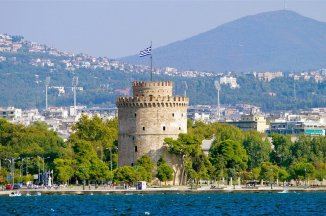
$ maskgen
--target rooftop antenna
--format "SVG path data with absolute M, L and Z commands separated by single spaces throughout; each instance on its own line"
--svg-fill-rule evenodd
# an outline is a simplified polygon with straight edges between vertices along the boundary
M 78 85 L 78 77 L 76 76 L 74 76 L 72 80 L 72 83 L 74 95 L 74 110 L 76 113 L 76 88 Z
M 184 93 L 184 97 L 188 96 L 187 95 L 188 86 L 186 81 L 183 81 Z
M 218 102 L 217 106 L 217 110 L 218 120 L 220 120 L 220 94 L 221 86 L 219 81 L 217 80 L 215 80 L 214 84 L 215 88 L 217 91 L 217 102 Z
M 45 108 L 47 111 L 48 107 L 48 89 L 50 82 L 50 77 L 46 77 L 45 82 L 45 97 L 46 101 Z

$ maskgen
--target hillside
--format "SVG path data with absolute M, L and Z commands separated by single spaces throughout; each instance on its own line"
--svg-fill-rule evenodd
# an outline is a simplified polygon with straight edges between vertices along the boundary
M 23 40 L 23 37 L 0 34 L 0 107 L 13 106 L 21 108 L 45 108 L 45 87 L 44 82 L 47 76 L 51 78 L 49 89 L 49 106 L 70 106 L 74 103 L 71 86 L 73 76 L 79 76 L 79 82 L 77 96 L 77 104 L 92 107 L 110 107 L 115 106 L 116 96 L 128 94 L 132 80 L 149 80 L 149 74 L 146 66 L 126 64 L 106 58 L 97 58 L 84 54 L 74 54 L 61 51 L 33 42 Z M 252 74 L 237 75 L 230 74 L 237 78 L 240 88 L 233 89 L 226 85 L 222 85 L 221 96 L 221 103 L 232 105 L 243 103 L 260 106 L 265 111 L 284 110 L 326 106 L 326 70 L 316 70 L 308 73 L 298 74 L 295 82 L 297 87 L 295 100 L 293 96 L 294 76 L 286 73 L 284 77 L 276 78 L 269 82 L 262 81 Z M 185 92 L 182 82 L 186 81 L 188 86 L 187 94 L 190 98 L 190 105 L 200 104 L 217 105 L 217 96 L 213 81 L 220 78 L 207 73 L 184 73 L 166 74 L 162 71 L 154 73 L 154 80 L 171 80 L 175 82 L 174 94 L 181 95 Z
M 222 25 L 216 28 L 185 40 L 176 42 L 153 50 L 153 59 L 155 67 L 162 67 L 166 66 L 173 67 L 180 69 L 190 69 L 212 71 L 216 72 L 229 71 L 243 72 L 252 71 L 277 71 L 306 70 L 326 67 L 326 23 L 321 22 L 302 16 L 297 13 L 286 10 L 267 12 L 245 17 Z M 134 64 L 148 64 L 148 59 L 142 59 L 135 55 L 120 59 L 123 61 Z

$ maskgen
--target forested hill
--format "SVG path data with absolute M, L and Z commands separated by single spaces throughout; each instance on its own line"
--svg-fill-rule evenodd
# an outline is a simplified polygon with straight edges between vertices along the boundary
M 127 65 L 105 58 L 96 58 L 83 54 L 74 55 L 28 41 L 24 41 L 22 37 L 0 35 L 0 107 L 13 106 L 21 108 L 45 108 L 45 90 L 44 81 L 47 76 L 51 77 L 49 92 L 49 106 L 69 106 L 73 104 L 73 99 L 71 87 L 72 77 L 78 75 L 80 88 L 77 92 L 77 103 L 81 105 L 106 107 L 115 105 L 115 98 L 119 95 L 127 94 L 133 80 L 149 80 L 149 75 L 147 71 L 134 65 Z M 287 77 L 274 79 L 270 82 L 260 81 L 251 74 L 237 76 L 240 88 L 232 89 L 226 85 L 222 85 L 221 98 L 221 104 L 231 104 L 248 103 L 260 106 L 266 111 L 305 108 L 321 106 L 326 106 L 326 86 L 325 82 L 316 83 L 314 79 L 300 79 L 294 82 L 293 78 Z M 214 81 L 220 77 L 215 76 L 205 77 L 188 77 L 161 75 L 154 74 L 154 80 L 171 80 L 175 82 L 174 94 L 181 95 L 185 92 L 181 82 L 186 81 L 188 86 L 187 94 L 190 98 L 190 104 L 217 104 L 217 95 L 214 86 Z M 294 83 L 296 87 L 296 99 L 293 95 Z M 62 86 L 64 93 L 59 91 Z
M 320 22 L 300 15 L 292 11 L 284 10 L 279 11 L 267 12 L 241 18 L 237 20 L 221 25 L 216 28 L 184 40 L 173 43 L 153 50 L 153 58 L 157 66 L 162 67 L 166 66 L 173 67 L 180 69 L 190 69 L 212 71 L 216 72 L 225 71 L 235 71 L 239 72 L 268 70 L 273 71 L 306 70 L 326 67 L 326 23 Z M 123 61 L 134 64 L 145 64 L 146 59 L 135 56 L 122 58 Z

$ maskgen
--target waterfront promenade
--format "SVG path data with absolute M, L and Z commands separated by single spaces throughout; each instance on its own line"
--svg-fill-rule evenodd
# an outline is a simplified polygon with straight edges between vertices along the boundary
M 129 188 L 125 189 L 119 187 L 115 188 L 107 188 L 100 186 L 96 188 L 93 186 L 86 186 L 83 190 L 83 186 L 74 186 L 70 187 L 62 187 L 46 189 L 46 188 L 31 189 L 27 189 L 23 188 L 18 190 L 24 195 L 28 194 L 35 195 L 40 192 L 42 195 L 61 194 L 87 194 L 134 194 L 150 194 L 173 193 L 215 193 L 246 192 L 292 192 L 296 191 L 305 192 L 326 192 L 326 186 L 316 187 L 294 187 L 296 186 L 289 187 L 273 186 L 273 189 L 269 186 L 261 186 L 253 188 L 249 187 L 233 186 L 228 186 L 221 188 L 213 188 L 210 186 L 202 186 L 198 188 L 192 188 L 189 186 L 183 186 L 161 187 L 150 187 L 143 190 L 138 190 L 134 187 Z M 14 190 L 5 190 L 0 192 L 0 196 L 5 196 L 10 194 Z

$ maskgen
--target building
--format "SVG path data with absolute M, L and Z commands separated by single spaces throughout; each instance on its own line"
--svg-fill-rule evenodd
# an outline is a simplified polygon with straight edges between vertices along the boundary
M 267 130 L 267 133 L 270 134 L 276 133 L 281 134 L 288 135 L 286 134 L 293 135 L 304 134 L 314 136 L 318 136 L 320 135 L 325 136 L 325 131 L 324 126 L 319 123 L 320 122 L 316 122 L 306 121 L 308 122 L 302 121 L 277 121 L 275 122 L 271 122 L 271 126 L 269 130 Z
M 271 80 L 276 78 L 280 78 L 284 76 L 283 73 L 284 72 L 264 72 L 262 73 L 258 73 L 257 76 L 258 74 L 258 79 L 266 82 L 270 82 Z
M 13 121 L 18 119 L 21 118 L 22 114 L 22 110 L 21 109 L 17 109 L 13 107 L 3 108 L 0 107 L 0 118 L 3 118 L 8 120 L 9 121 Z
M 237 82 L 237 78 L 233 77 L 225 76 L 221 77 L 220 78 L 220 84 L 223 85 L 229 85 L 231 89 L 239 88 L 240 87 Z
M 187 133 L 187 109 L 189 101 L 188 97 L 172 96 L 173 82 L 152 82 L 134 81 L 132 85 L 133 97 L 118 97 L 116 104 L 118 108 L 118 112 L 119 132 L 118 136 L 119 166 L 129 165 L 133 166 L 139 158 L 146 154 L 152 158 L 156 163 L 162 154 L 170 165 L 171 164 L 175 172 L 175 179 L 181 172 L 182 163 L 181 159 L 167 152 L 167 148 L 164 144 L 164 139 L 169 137 L 177 139 L 179 133 Z
M 253 131 L 257 131 L 262 133 L 266 133 L 265 132 L 269 127 L 266 120 L 264 116 L 256 115 L 257 114 L 252 114 L 250 115 L 243 115 L 241 116 L 241 120 L 232 122 L 226 122 L 239 128 L 245 131 L 251 130 Z

